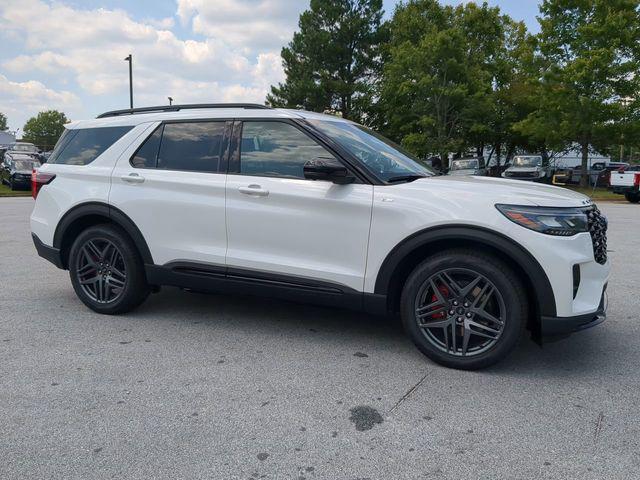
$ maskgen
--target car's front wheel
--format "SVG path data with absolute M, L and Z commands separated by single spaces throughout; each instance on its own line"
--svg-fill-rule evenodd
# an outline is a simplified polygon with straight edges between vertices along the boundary
M 91 227 L 83 231 L 76 239 L 70 249 L 68 266 L 72 284 L 76 293 L 83 303 L 96 312 L 106 314 L 115 314 L 128 312 L 142 303 L 149 294 L 150 288 L 146 281 L 143 262 L 134 244 L 127 234 L 115 226 L 106 224 Z
M 528 307 L 526 294 L 520 279 L 508 266 L 495 257 L 468 250 L 449 250 L 430 257 L 423 262 L 411 273 L 404 286 L 401 298 L 401 313 L 404 327 L 416 345 L 426 356 L 447 367 L 470 370 L 486 367 L 500 361 L 511 352 L 522 335 L 526 323 Z

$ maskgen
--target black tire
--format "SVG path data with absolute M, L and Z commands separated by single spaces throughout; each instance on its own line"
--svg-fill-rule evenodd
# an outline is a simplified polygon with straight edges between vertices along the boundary
M 625 193 L 625 198 L 631 203 L 639 203 L 640 201 L 640 192 L 636 192 L 632 193 L 633 192 L 629 192 Z
M 493 256 L 464 249 L 454 249 L 435 254 L 424 261 L 409 275 L 402 292 L 400 308 L 404 328 L 415 344 L 427 357 L 440 364 L 455 369 L 472 370 L 484 368 L 504 359 L 515 347 L 522 336 L 527 320 L 528 305 L 526 293 L 521 280 L 508 266 Z M 440 282 L 440 278 L 454 279 L 448 290 L 445 282 Z M 480 335 L 489 331 L 486 327 L 491 327 L 490 339 Z M 463 294 L 466 287 L 471 289 L 468 294 Z M 430 305 L 420 307 L 422 300 Z M 442 324 L 449 326 L 427 327 Z M 458 287 L 458 293 L 452 293 Z M 485 318 L 494 318 L 490 322 Z M 498 318 L 500 322 L 492 323 Z
M 12 191 L 16 190 L 15 189 L 15 187 L 14 182 L 12 176 L 9 180 L 9 186 Z
M 81 232 L 75 240 L 70 249 L 68 266 L 71 280 L 74 290 L 83 303 L 96 312 L 104 314 L 117 314 L 129 312 L 137 307 L 146 299 L 150 292 L 150 288 L 146 280 L 143 261 L 132 240 L 123 230 L 116 226 L 108 224 L 104 224 L 91 227 Z M 120 254 L 114 262 L 118 267 L 108 265 L 109 259 L 103 258 L 112 255 L 115 249 Z M 100 252 L 103 245 L 111 245 L 112 249 L 102 256 Z M 98 291 L 98 283 L 100 287 L 100 294 L 93 295 L 92 289 Z M 78 270 L 81 264 L 84 264 L 82 276 Z M 92 260 L 88 260 L 87 253 L 94 253 Z M 116 277 L 116 270 L 119 274 L 124 273 L 123 277 Z M 108 282 L 117 281 L 121 282 L 117 285 Z M 88 248 L 89 244 L 99 248 Z M 91 282 L 92 278 L 97 278 L 97 282 Z M 98 297 L 103 297 L 101 302 Z

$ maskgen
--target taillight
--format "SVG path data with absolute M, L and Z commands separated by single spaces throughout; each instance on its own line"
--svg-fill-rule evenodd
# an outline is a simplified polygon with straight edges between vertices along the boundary
M 48 184 L 53 181 L 56 175 L 51 173 L 43 172 L 33 168 L 31 176 L 32 196 L 35 200 L 42 186 Z
M 634 186 L 636 187 L 640 187 L 640 173 L 636 173 L 634 176 Z

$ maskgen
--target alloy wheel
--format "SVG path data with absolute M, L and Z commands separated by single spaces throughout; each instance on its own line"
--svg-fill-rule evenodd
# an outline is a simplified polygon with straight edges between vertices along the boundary
M 452 355 L 468 357 L 478 355 L 488 350 L 495 345 L 503 333 L 506 313 L 505 303 L 502 294 L 488 278 L 473 270 L 465 268 L 449 268 L 437 272 L 429 277 L 421 286 L 415 299 L 415 319 L 420 330 L 427 340 L 438 349 Z
M 121 252 L 117 246 L 109 240 L 102 238 L 94 238 L 85 242 L 80 248 L 77 259 L 76 272 L 77 279 L 84 293 L 92 300 L 99 303 L 110 303 L 116 301 L 123 293 L 127 278 L 126 266 Z

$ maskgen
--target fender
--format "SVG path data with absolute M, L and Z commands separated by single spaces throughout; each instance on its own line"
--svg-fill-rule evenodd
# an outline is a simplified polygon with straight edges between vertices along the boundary
M 95 216 L 108 218 L 112 222 L 122 228 L 131 238 L 134 242 L 145 264 L 153 264 L 153 258 L 146 242 L 141 232 L 135 224 L 125 213 L 113 206 L 99 202 L 88 202 L 76 206 L 69 210 L 59 221 L 54 234 L 53 243 L 53 248 L 62 249 L 64 239 L 66 234 L 73 225 L 85 218 Z
M 414 252 L 431 244 L 444 244 L 440 248 L 444 249 L 450 246 L 476 244 L 480 244 L 499 252 L 520 268 L 525 275 L 537 301 L 537 309 L 538 315 L 547 316 L 556 316 L 556 305 L 554 293 L 547 275 L 533 255 L 520 245 L 508 237 L 497 232 L 479 227 L 464 225 L 446 225 L 448 226 L 434 227 L 420 231 L 408 237 L 399 243 L 386 257 L 377 275 L 374 293 L 380 295 L 392 296 L 394 281 L 394 277 L 403 267 L 402 262 Z

